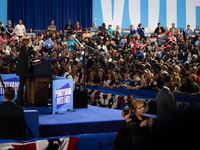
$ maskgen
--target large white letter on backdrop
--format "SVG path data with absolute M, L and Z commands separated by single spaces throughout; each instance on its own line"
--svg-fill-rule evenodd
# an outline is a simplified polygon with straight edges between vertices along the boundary
M 114 16 L 112 21 L 112 7 L 111 0 L 101 0 L 102 10 L 103 20 L 107 25 L 112 24 L 112 25 L 115 30 L 116 25 L 120 25 L 121 28 L 122 22 L 123 13 L 124 7 L 124 0 L 115 0 L 114 3 L 114 14 L 113 14 Z
M 196 6 L 200 6 L 200 0 L 186 0 L 186 25 L 187 25 L 189 24 L 191 29 L 195 29 L 196 27 Z
M 167 2 L 166 8 L 167 6 L 166 10 L 167 10 L 166 16 L 167 14 L 167 27 L 170 29 L 172 27 L 172 23 L 175 23 L 175 26 L 177 26 L 177 0 L 167 0 L 166 4 Z
M 148 28 L 154 32 L 154 31 L 157 26 L 157 25 L 159 18 L 159 4 L 160 6 L 159 1 L 161 0 L 148 0 L 148 11 L 149 9 L 148 16 Z
M 141 17 L 140 12 L 140 0 L 129 0 L 129 11 L 130 21 L 132 25 L 133 23 L 135 30 L 140 22 L 140 15 Z

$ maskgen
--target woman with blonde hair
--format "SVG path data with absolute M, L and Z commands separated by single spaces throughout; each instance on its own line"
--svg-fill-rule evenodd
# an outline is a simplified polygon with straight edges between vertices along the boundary
M 16 73 L 19 77 L 19 83 L 17 99 L 17 105 L 23 107 L 24 105 L 23 99 L 23 95 L 24 85 L 26 81 L 26 79 L 32 77 L 31 67 L 30 56 L 35 54 L 35 51 L 37 51 L 41 49 L 41 47 L 36 47 L 34 50 L 30 48 L 30 46 L 29 39 L 23 39 L 22 42 L 22 44 L 20 48 L 20 52 L 18 61 L 16 71 Z
M 6 31 L 6 33 L 9 40 L 13 35 L 14 33 L 14 28 L 12 27 L 12 23 L 9 19 L 7 22 Z
M 150 144 L 151 135 L 151 131 L 153 130 L 152 126 L 154 122 L 153 117 L 148 117 L 144 116 L 145 114 L 145 110 L 144 101 L 140 99 L 134 99 L 136 100 L 132 100 L 130 106 L 128 115 L 125 115 L 123 109 L 122 112 L 122 117 L 125 119 L 126 123 L 126 128 L 129 128 L 129 135 L 132 139 L 134 143 L 135 148 L 139 149 L 143 149 L 145 145 L 146 145 Z

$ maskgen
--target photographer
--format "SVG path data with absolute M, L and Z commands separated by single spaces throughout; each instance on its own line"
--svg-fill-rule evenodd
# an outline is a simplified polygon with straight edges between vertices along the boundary
M 130 104 L 129 112 L 128 114 L 124 112 L 124 108 L 122 111 L 122 116 L 125 120 L 126 121 L 126 125 L 125 130 L 126 128 L 129 133 L 129 137 L 133 140 L 134 146 L 135 149 L 139 149 L 150 148 L 152 144 L 151 139 L 151 131 L 153 130 L 152 126 L 154 122 L 153 118 L 151 117 L 149 118 L 144 116 L 145 114 L 145 110 L 144 101 L 139 99 L 134 99 L 136 100 L 132 100 Z M 117 141 L 117 138 L 121 138 L 117 136 L 116 140 L 114 141 Z M 119 145 L 115 142 L 115 145 L 117 146 Z
M 142 26 L 141 22 L 138 26 L 136 31 L 140 36 L 142 39 L 145 35 L 144 34 L 145 30 Z

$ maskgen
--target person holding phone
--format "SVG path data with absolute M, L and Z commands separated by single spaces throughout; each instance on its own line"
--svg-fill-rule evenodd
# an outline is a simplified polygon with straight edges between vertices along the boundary
M 145 30 L 143 26 L 142 28 L 142 24 L 140 23 L 137 28 L 136 32 L 140 35 L 141 38 L 144 38 L 145 35 L 144 34 Z
M 154 122 L 153 117 L 148 117 L 144 116 L 145 114 L 145 110 L 144 101 L 140 99 L 135 99 L 131 101 L 130 106 L 129 112 L 126 116 L 123 109 L 122 112 L 122 117 L 125 119 L 126 123 L 126 128 L 128 128 L 130 138 L 133 140 L 135 148 L 138 149 L 142 149 L 146 147 L 147 146 L 149 147 L 151 144 L 151 133 L 153 130 L 153 124 Z
M 19 106 L 23 107 L 24 106 L 23 97 L 24 85 L 26 81 L 27 78 L 31 78 L 32 76 L 31 64 L 30 60 L 30 56 L 35 54 L 36 51 L 41 50 L 41 46 L 39 47 L 37 47 L 33 50 L 31 46 L 30 47 L 29 39 L 23 39 L 22 42 L 22 46 L 20 47 L 20 51 L 18 63 L 17 64 L 16 73 L 19 77 L 19 84 L 18 91 L 17 100 L 16 104 Z

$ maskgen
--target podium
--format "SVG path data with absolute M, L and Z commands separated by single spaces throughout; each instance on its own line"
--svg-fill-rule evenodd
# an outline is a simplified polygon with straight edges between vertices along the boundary
M 26 91 L 25 93 L 27 106 L 38 107 L 40 107 L 47 106 L 47 102 L 49 89 L 49 82 L 50 78 L 52 75 L 51 64 L 51 60 L 49 59 L 50 60 L 45 60 L 45 61 L 34 64 L 33 65 L 32 67 L 33 71 L 33 78 L 30 78 L 26 80 Z

